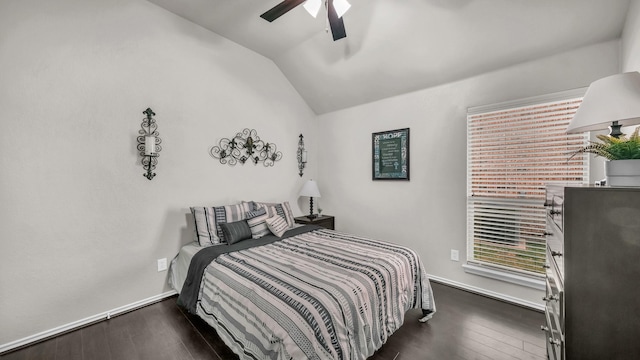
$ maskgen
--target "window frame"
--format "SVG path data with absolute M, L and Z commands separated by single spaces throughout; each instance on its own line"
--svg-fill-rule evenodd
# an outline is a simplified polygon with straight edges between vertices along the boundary
M 546 242 L 544 238 L 544 184 L 553 183 L 552 179 L 543 183 L 541 189 L 534 189 L 526 196 L 507 195 L 508 191 L 495 196 L 475 196 L 473 182 L 482 179 L 482 175 L 474 175 L 472 171 L 475 165 L 475 172 L 491 172 L 491 169 L 478 171 L 478 150 L 483 146 L 472 146 L 478 139 L 477 133 L 473 133 L 472 119 L 493 113 L 517 112 L 528 108 L 536 115 L 539 108 L 569 101 L 581 101 L 587 88 L 580 88 L 566 91 L 499 103 L 468 108 L 467 114 L 467 214 L 467 260 L 463 267 L 465 272 L 489 277 L 539 289 L 544 289 L 544 272 L 541 265 L 539 271 L 524 271 L 515 267 L 479 260 L 476 253 L 491 246 L 493 241 L 499 246 L 496 258 L 503 257 L 510 251 L 508 245 L 510 237 L 520 239 L 514 244 L 520 247 L 528 245 L 537 245 L 532 260 L 534 265 L 544 261 Z M 525 229 L 533 240 L 522 239 L 522 226 L 513 225 L 521 221 L 518 212 L 514 210 L 511 221 L 501 220 L 501 215 L 510 214 L 507 208 L 500 208 L 501 202 L 507 204 L 513 203 L 517 210 L 520 205 L 524 210 L 528 205 L 535 209 L 521 218 L 531 222 L 530 227 Z M 589 158 L 585 155 L 580 156 L 582 178 L 579 183 L 588 183 L 589 174 Z M 567 135 L 567 139 L 580 139 L 581 143 L 577 145 L 573 143 L 573 147 L 584 146 L 588 141 L 588 133 L 571 137 Z M 487 239 L 486 244 L 475 247 L 479 232 Z M 480 208 L 477 203 L 483 201 L 494 204 L 487 205 L 490 210 L 474 211 Z M 568 121 L 565 116 L 557 120 L 551 120 L 550 124 L 562 125 Z M 518 186 L 505 182 L 504 188 L 514 188 L 511 192 L 520 191 Z M 506 134 L 511 130 L 486 131 L 489 135 L 502 133 Z M 497 188 L 502 178 L 489 185 Z M 529 157 L 526 155 L 518 160 L 516 155 L 515 163 Z M 507 162 L 499 155 L 491 155 L 498 159 Z M 498 223 L 502 223 L 499 227 L 491 228 Z M 514 116 L 511 120 L 519 120 L 518 116 Z M 498 171 L 495 180 L 501 176 Z M 493 162 L 486 166 L 491 168 Z M 561 183 L 578 183 L 562 181 Z M 527 172 L 529 168 L 522 166 Z M 535 141 L 536 137 L 530 137 Z

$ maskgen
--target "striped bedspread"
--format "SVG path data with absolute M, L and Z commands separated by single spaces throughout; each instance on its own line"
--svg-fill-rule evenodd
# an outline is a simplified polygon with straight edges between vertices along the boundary
M 417 254 L 406 247 L 327 230 L 316 230 L 267 245 L 221 255 L 206 267 L 198 297 L 197 314 L 210 324 L 229 347 L 243 359 L 366 359 L 385 343 L 389 336 L 402 325 L 406 310 L 413 308 L 435 311 L 434 299 L 425 270 Z

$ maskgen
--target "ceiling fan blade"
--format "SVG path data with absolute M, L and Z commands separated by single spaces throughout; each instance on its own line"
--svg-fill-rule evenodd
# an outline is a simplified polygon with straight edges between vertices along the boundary
M 259 16 L 270 22 L 271 22 L 278 18 L 297 6 L 303 3 L 306 0 L 285 0 L 280 3 L 264 13 Z
M 334 41 L 338 40 L 342 38 L 346 37 L 346 31 L 344 25 L 343 19 L 340 17 L 338 17 L 336 10 L 333 4 L 333 0 L 328 0 L 328 18 L 333 37 Z

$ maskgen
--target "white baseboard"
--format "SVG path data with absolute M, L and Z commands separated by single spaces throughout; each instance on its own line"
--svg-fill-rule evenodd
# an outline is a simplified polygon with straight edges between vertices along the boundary
M 545 309 L 544 304 L 540 303 L 537 303 L 526 300 L 503 294 L 480 288 L 466 284 L 444 278 L 439 277 L 434 275 L 428 274 L 428 275 L 431 280 L 468 291 L 507 302 L 535 310 L 543 312 Z
M 160 301 L 166 298 L 176 295 L 177 291 L 173 290 L 129 304 L 104 312 L 79 320 L 45 331 L 5 344 L 0 344 L 0 355 L 11 350 L 21 347 L 74 330 L 90 324 L 109 319 L 120 314 L 128 312 Z

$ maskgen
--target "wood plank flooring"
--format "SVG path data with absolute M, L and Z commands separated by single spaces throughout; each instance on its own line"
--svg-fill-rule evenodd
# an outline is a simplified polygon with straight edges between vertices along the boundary
M 435 316 L 426 324 L 419 323 L 420 310 L 410 310 L 405 317 L 405 323 L 370 360 L 439 360 L 458 359 L 462 360 L 545 359 L 545 337 L 539 326 L 544 323 L 544 314 L 484 297 L 434 282 L 432 283 L 437 309 Z M 219 360 L 238 359 L 207 324 L 198 318 L 184 313 L 176 304 L 176 296 L 163 301 L 1 356 L 1 360 L 138 360 L 186 360 L 209 359 Z

